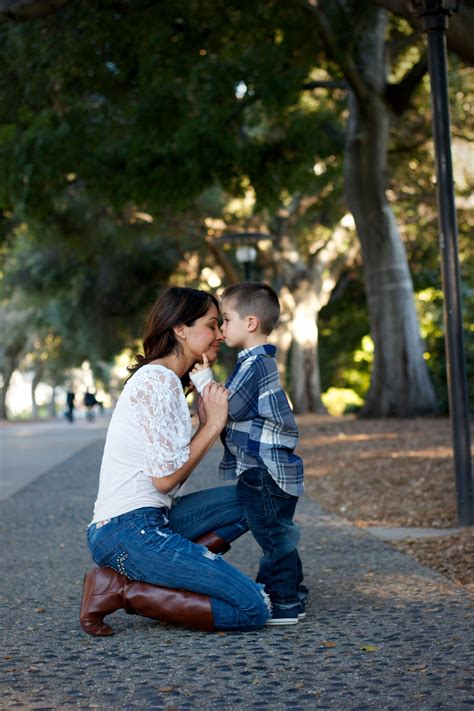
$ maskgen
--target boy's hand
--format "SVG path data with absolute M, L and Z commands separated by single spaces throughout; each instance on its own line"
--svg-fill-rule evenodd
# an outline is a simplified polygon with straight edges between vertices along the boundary
M 200 395 L 202 395 L 205 387 L 209 382 L 213 382 L 213 376 L 212 371 L 209 366 L 209 359 L 204 352 L 202 355 L 202 363 L 196 363 L 193 369 L 189 372 L 190 380 Z
M 202 363 L 196 363 L 193 368 L 190 372 L 190 374 L 194 374 L 199 372 L 204 369 L 209 367 L 209 362 L 208 358 L 204 352 L 202 355 Z

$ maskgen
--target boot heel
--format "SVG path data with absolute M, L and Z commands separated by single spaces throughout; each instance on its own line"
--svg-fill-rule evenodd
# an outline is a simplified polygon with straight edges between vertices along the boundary
M 93 592 L 95 580 L 95 570 L 86 573 L 84 577 L 83 591 L 82 595 L 80 617 L 80 623 L 82 628 L 86 633 L 97 636 L 110 636 L 114 634 L 112 628 L 102 621 L 106 612 L 96 609 L 94 603 L 94 597 L 100 605 L 100 600 Z

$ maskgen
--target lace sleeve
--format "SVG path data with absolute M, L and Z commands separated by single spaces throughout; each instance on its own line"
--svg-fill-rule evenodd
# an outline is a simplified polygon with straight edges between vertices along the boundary
M 163 477 L 171 474 L 185 464 L 189 457 L 190 429 L 190 418 L 179 381 L 172 375 L 158 369 L 136 374 L 136 382 L 131 381 L 130 403 L 144 436 L 145 445 L 144 462 L 144 473 L 152 476 Z

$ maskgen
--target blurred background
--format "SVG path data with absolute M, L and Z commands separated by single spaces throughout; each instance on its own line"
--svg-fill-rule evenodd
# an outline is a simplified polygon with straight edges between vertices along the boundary
M 278 290 L 283 316 L 272 340 L 278 347 L 280 371 L 296 413 L 358 413 L 372 417 L 446 414 L 448 409 L 434 155 L 426 45 L 418 21 L 401 2 L 214 1 L 198 0 L 23 3 L 0 10 L 0 379 L 0 419 L 91 417 L 113 406 L 139 345 L 145 316 L 161 289 L 171 283 L 215 291 L 237 280 L 265 280 Z M 467 368 L 471 407 L 474 402 L 474 71 L 474 3 L 464 2 L 451 20 L 448 33 L 450 102 Z M 216 373 L 224 379 L 233 355 L 223 349 Z M 86 405 L 87 392 L 97 401 Z

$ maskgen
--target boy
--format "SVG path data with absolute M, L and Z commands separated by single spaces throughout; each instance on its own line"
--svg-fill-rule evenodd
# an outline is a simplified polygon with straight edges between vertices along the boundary
M 272 617 L 267 624 L 294 624 L 304 617 L 304 607 L 307 591 L 302 584 L 303 576 L 301 562 L 297 549 L 299 531 L 293 521 L 297 500 L 303 489 L 303 463 L 294 452 L 298 437 L 297 426 L 280 382 L 275 356 L 276 347 L 267 343 L 268 337 L 278 322 L 280 307 L 277 295 L 271 287 L 263 283 L 245 282 L 228 287 L 222 295 L 221 308 L 223 319 L 222 331 L 227 345 L 239 349 L 237 364 L 226 385 L 229 391 L 229 419 L 223 434 L 224 456 L 219 469 L 224 478 L 238 477 L 237 492 L 244 509 L 249 528 L 264 552 L 256 581 L 263 583 L 272 603 Z

